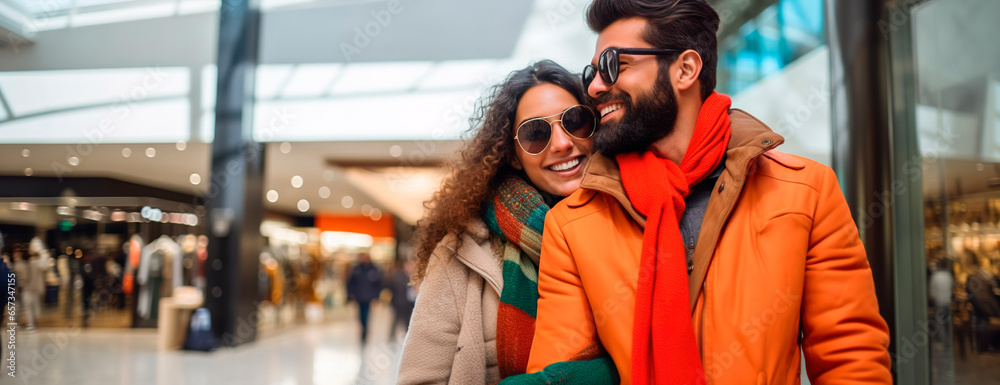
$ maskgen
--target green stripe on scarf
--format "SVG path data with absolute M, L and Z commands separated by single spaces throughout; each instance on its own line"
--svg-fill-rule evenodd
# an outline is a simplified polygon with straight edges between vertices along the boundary
M 554 383 L 593 384 L 617 384 L 620 380 L 613 361 L 599 346 L 581 353 L 572 361 L 556 363 L 537 373 L 525 374 L 534 332 L 538 295 L 537 284 L 542 232 L 545 216 L 549 209 L 536 189 L 517 176 L 511 176 L 502 181 L 495 194 L 488 200 L 484 209 L 484 220 L 492 233 L 501 238 L 502 267 L 504 283 L 498 310 L 497 335 L 497 353 L 500 372 L 504 379 L 503 384 L 550 384 Z
M 533 277 L 526 276 L 520 266 L 513 261 L 505 260 L 503 263 L 503 271 L 504 289 L 501 295 L 501 302 L 509 304 L 526 313 L 533 319 L 537 317 L 537 274 Z M 513 289 L 507 290 L 508 285 Z

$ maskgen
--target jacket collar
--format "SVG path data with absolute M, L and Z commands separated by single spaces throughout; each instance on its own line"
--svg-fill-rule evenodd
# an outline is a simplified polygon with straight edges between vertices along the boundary
M 500 256 L 491 240 L 489 229 L 480 218 L 473 218 L 466 226 L 466 230 L 461 236 L 461 243 L 456 250 L 454 245 L 449 245 L 449 249 L 453 252 L 456 258 L 476 273 L 482 276 L 499 295 L 503 288 L 503 282 Z
M 708 269 L 713 258 L 715 247 L 730 213 L 738 201 L 742 190 L 753 168 L 753 161 L 762 154 L 786 167 L 800 170 L 803 166 L 798 161 L 772 149 L 783 143 L 784 139 L 769 129 L 766 125 L 742 110 L 731 109 L 730 114 L 732 131 L 726 154 L 725 168 L 716 183 L 716 189 L 710 199 L 700 231 L 694 255 L 694 268 L 689 275 L 689 298 L 692 311 L 696 308 L 695 304 L 704 284 Z M 597 192 L 603 192 L 615 198 L 640 226 L 645 227 L 645 218 L 634 209 L 625 192 L 617 163 L 612 159 L 595 154 L 590 161 L 581 184 L 581 188 L 588 189 L 575 203 L 582 205 L 591 199 Z M 729 187 L 725 188 L 728 180 Z
M 730 109 L 731 128 L 732 132 L 727 149 L 725 170 L 739 180 L 745 180 L 745 176 L 749 169 L 742 166 L 763 153 L 776 147 L 784 142 L 784 138 L 774 132 L 762 122 L 744 111 L 737 109 Z M 581 188 L 612 195 L 623 207 L 643 228 L 647 219 L 633 207 L 622 184 L 620 170 L 616 160 L 597 153 L 593 154 L 584 171 L 584 176 L 581 182 Z

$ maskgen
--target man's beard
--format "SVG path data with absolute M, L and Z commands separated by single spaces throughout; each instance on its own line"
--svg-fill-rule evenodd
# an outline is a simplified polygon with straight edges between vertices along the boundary
M 634 103 L 629 94 L 614 94 L 606 93 L 593 100 L 593 104 L 598 105 L 607 102 L 620 102 L 625 106 L 623 115 L 616 121 L 600 125 L 593 137 L 593 146 L 594 150 L 606 156 L 613 156 L 624 153 L 644 151 L 655 142 L 665 137 L 672 131 L 677 115 L 677 103 L 669 78 L 663 79 L 658 78 L 657 83 L 649 93 L 639 96 Z

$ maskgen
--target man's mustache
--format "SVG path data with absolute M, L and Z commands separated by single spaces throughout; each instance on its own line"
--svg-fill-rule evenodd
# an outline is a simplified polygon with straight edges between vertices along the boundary
M 606 93 L 601 95 L 596 98 L 591 98 L 591 102 L 593 106 L 600 105 L 600 104 L 616 102 L 621 103 L 627 106 L 632 104 L 631 98 L 629 95 L 622 93 Z

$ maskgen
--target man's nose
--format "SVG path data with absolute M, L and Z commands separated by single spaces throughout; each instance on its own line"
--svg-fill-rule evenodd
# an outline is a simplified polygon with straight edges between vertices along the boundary
M 602 94 L 609 91 L 611 87 L 605 84 L 599 76 L 595 76 L 595 77 L 587 87 L 587 91 L 589 96 L 593 98 L 597 98 Z

